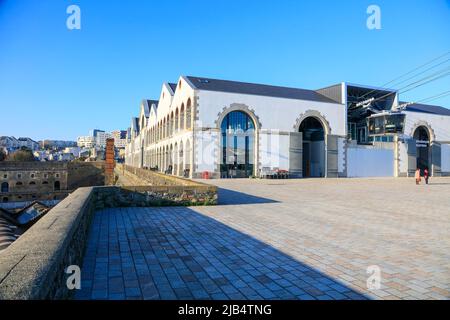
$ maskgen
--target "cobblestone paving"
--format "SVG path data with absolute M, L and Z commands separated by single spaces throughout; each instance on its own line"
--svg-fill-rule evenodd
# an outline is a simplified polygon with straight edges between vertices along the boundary
M 97 212 L 92 225 L 82 271 L 82 289 L 75 294 L 77 299 L 367 299 L 450 299 L 450 178 L 434 178 L 431 185 L 415 186 L 411 179 L 224 180 L 211 181 L 220 187 L 220 205 L 212 207 L 130 208 L 117 208 Z M 366 271 L 371 264 L 381 268 L 381 289 L 368 291 L 366 282 L 369 275 Z

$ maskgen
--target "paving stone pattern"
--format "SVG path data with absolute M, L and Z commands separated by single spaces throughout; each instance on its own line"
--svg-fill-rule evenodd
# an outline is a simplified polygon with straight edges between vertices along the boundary
M 117 208 L 97 211 L 92 224 L 82 270 L 82 289 L 75 294 L 77 299 L 450 299 L 450 178 L 434 178 L 431 185 L 415 186 L 411 179 L 391 179 L 219 180 L 211 181 L 220 187 L 219 194 L 220 205 L 208 207 Z M 381 289 L 367 290 L 367 268 L 371 265 L 378 265 L 381 271 Z

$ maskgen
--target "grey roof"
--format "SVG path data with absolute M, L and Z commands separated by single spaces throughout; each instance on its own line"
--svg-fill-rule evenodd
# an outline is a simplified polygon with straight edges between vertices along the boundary
M 176 90 L 177 84 L 175 83 L 168 83 L 168 84 L 174 93 Z
M 8 247 L 10 245 L 16 240 L 16 237 L 12 224 L 10 224 L 8 220 L 1 216 L 0 217 L 0 251 L 2 251 Z
M 159 102 L 158 100 L 147 100 L 147 102 L 150 110 L 152 108 L 150 107 L 154 104 L 157 109 Z
M 131 127 L 133 131 L 138 132 L 139 132 L 139 119 L 136 117 L 132 117 L 132 127 Z
M 315 91 L 311 90 L 276 86 L 241 82 L 206 78 L 190 76 L 186 76 L 189 80 L 197 89 L 202 90 L 236 93 L 275 97 L 291 99 L 305 100 L 330 103 L 336 103 L 336 102 Z
M 410 105 L 405 108 L 405 111 L 419 112 L 424 113 L 441 115 L 450 116 L 450 109 L 445 108 L 440 106 L 421 104 L 415 103 Z M 400 104 L 406 103 L 404 102 L 400 102 Z

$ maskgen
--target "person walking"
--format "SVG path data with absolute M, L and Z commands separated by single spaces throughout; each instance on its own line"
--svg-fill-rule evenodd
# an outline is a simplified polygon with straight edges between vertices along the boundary
M 419 185 L 421 181 L 420 170 L 418 167 L 415 172 L 415 177 L 416 185 Z
M 424 171 L 424 179 L 426 184 L 428 185 L 429 175 L 428 168 L 425 168 Z

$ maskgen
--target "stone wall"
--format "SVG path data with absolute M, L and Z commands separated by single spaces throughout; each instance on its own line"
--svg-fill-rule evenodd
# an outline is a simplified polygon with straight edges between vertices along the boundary
M 67 190 L 68 178 L 67 163 L 63 162 L 22 162 L 4 161 L 0 163 L 0 183 L 2 187 L 0 191 L 0 202 L 26 201 L 52 199 L 61 199 L 61 194 L 58 190 Z
M 4 161 L 0 163 L 0 185 L 7 188 L 7 192 L 2 192 L 3 188 L 0 191 L 0 202 L 18 202 L 23 201 L 63 199 L 68 193 L 68 191 L 74 190 L 80 187 L 95 186 L 101 186 L 105 184 L 105 162 L 99 162 L 20 162 Z
M 138 168 L 126 165 L 121 165 L 117 164 L 117 169 L 120 173 L 125 174 L 130 173 L 135 176 L 134 178 L 140 179 L 143 185 L 164 186 L 209 186 L 209 185 L 197 182 L 187 179 L 172 175 L 169 175 L 145 169 Z
M 96 198 L 96 208 L 99 209 L 113 207 L 140 207 L 163 206 L 187 206 L 210 205 L 216 205 L 218 201 L 217 188 L 216 186 L 199 185 L 197 186 L 157 186 L 121 187 L 97 187 L 95 196 Z
M 80 188 L 62 201 L 5 250 L 0 254 L 0 300 L 13 299 L 61 299 L 70 297 L 70 293 L 66 285 L 66 276 L 65 269 L 71 265 L 81 265 L 88 231 L 93 211 L 93 188 Z
M 105 162 L 99 162 L 72 162 L 68 163 L 68 190 L 74 190 L 79 187 L 100 186 L 105 185 Z
M 90 222 L 95 211 L 107 207 L 165 206 L 174 205 L 209 205 L 217 203 L 217 187 L 192 182 L 191 186 L 153 186 L 131 187 L 108 186 L 79 188 L 58 204 L 10 246 L 0 254 L 0 300 L 69 299 L 72 293 L 67 288 L 66 283 L 68 275 L 64 272 L 69 265 L 81 266 L 84 254 Z

